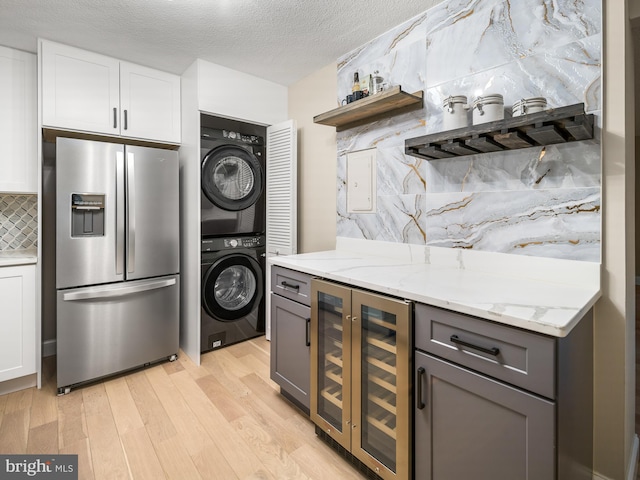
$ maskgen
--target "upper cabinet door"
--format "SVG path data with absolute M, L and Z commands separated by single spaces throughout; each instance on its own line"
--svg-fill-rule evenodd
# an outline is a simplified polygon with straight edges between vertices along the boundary
M 180 77 L 175 75 L 126 62 L 120 62 L 121 109 L 121 136 L 140 138 L 176 143 L 180 143 L 181 136 L 180 115 Z
M 42 42 L 42 116 L 43 126 L 48 127 L 85 131 L 114 135 L 120 134 L 119 105 L 119 60 L 72 47 L 51 42 Z
M 36 153 L 37 147 L 36 110 L 36 56 L 31 54 L 0 46 L 0 116 L 0 173 L 0 192 L 16 192 L 20 193 L 37 191 L 37 172 Z

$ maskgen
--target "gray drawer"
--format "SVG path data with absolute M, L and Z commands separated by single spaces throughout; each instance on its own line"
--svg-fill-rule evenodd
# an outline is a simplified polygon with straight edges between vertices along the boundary
M 305 305 L 310 306 L 310 287 L 312 276 L 308 274 L 303 273 L 277 266 L 271 266 L 271 291 L 275 293 Z
M 552 399 L 555 399 L 555 378 L 556 342 L 554 338 L 541 335 L 494 323 L 482 319 L 416 303 L 415 322 L 415 348 L 428 352 L 466 367 Z

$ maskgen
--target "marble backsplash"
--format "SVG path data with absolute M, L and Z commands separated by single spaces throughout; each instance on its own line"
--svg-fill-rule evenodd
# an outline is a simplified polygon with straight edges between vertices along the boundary
M 37 246 L 37 196 L 28 194 L 0 194 L 0 251 L 23 250 L 32 249 Z
M 363 75 L 377 70 L 391 85 L 401 85 L 406 92 L 424 90 L 424 108 L 337 133 L 337 233 L 340 237 L 599 262 L 600 252 L 601 149 L 599 144 L 601 109 L 601 0 L 533 0 L 519 3 L 506 0 L 447 0 L 338 59 L 338 102 L 350 92 L 354 71 Z M 507 113 L 513 103 L 523 98 L 544 96 L 552 108 L 584 102 L 586 111 L 596 116 L 596 136 L 595 140 L 431 161 L 421 160 L 404 154 L 404 140 L 442 130 L 442 100 L 449 95 L 467 95 L 469 102 L 479 94 L 502 93 Z M 377 212 L 373 214 L 346 213 L 346 153 L 369 148 L 377 148 Z

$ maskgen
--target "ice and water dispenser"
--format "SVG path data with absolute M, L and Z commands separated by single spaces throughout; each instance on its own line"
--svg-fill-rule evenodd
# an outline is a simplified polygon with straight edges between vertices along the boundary
M 104 236 L 105 204 L 105 194 L 81 194 L 73 193 L 71 199 L 72 237 L 87 237 Z

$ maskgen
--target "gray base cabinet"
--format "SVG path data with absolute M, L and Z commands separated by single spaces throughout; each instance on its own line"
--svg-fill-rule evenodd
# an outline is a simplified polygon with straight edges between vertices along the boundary
M 309 335 L 310 307 L 297 303 L 275 294 L 271 294 L 271 316 L 272 320 L 271 335 L 271 377 L 280 387 L 282 392 L 299 402 L 308 412 L 310 405 L 309 393 L 310 387 L 310 348 Z
M 283 395 L 296 403 L 308 414 L 310 406 L 310 290 L 311 276 L 274 265 L 271 270 L 271 347 L 270 376 L 272 380 L 278 384 Z
M 415 363 L 417 375 L 416 382 L 421 388 L 416 393 L 415 442 L 416 478 L 424 480 L 470 479 L 481 480 L 553 479 L 555 475 L 554 447 L 555 411 L 553 403 L 421 352 L 416 352 Z
M 592 480 L 593 357 L 593 323 L 590 311 L 565 338 L 555 338 L 424 305 L 417 305 L 415 314 L 414 401 L 415 436 L 414 441 L 415 478 L 422 480 L 444 480 L 472 478 L 476 480 Z

